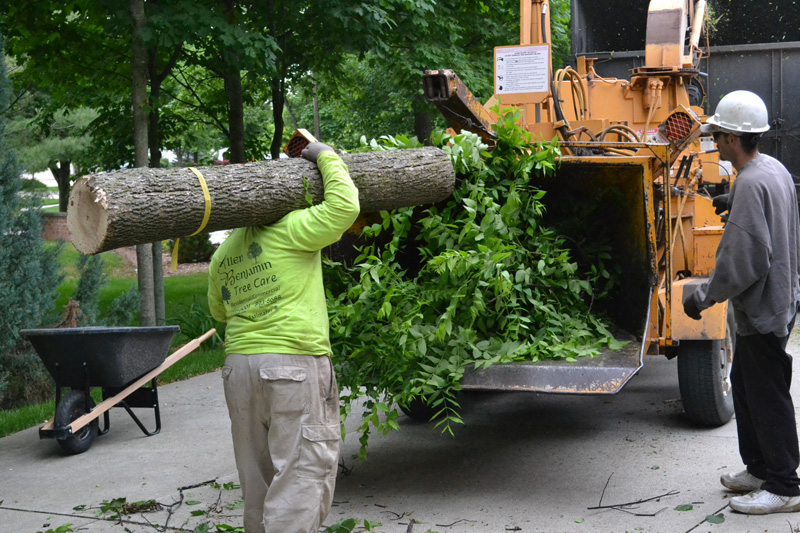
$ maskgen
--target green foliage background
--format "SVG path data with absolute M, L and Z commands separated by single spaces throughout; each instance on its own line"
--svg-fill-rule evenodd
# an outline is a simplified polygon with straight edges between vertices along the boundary
M 395 405 L 406 406 L 421 397 L 435 413 L 434 419 L 444 432 L 453 433 L 453 425 L 461 423 L 457 394 L 465 369 L 523 360 L 563 359 L 570 362 L 579 357 L 596 355 L 602 347 L 619 347 L 602 319 L 590 313 L 588 302 L 604 297 L 593 292 L 609 274 L 600 266 L 581 273 L 560 236 L 542 224 L 544 192 L 532 185 L 532 177 L 552 177 L 558 164 L 557 142 L 533 143 L 529 134 L 517 125 L 520 112 L 507 110 L 496 126 L 497 144 L 490 153 L 475 134 L 463 133 L 455 137 L 439 133 L 433 140 L 451 155 L 459 180 L 451 202 L 426 209 L 404 209 L 382 214 L 382 221 L 364 230 L 366 241 L 353 265 L 329 264 L 327 284 L 331 310 L 331 333 L 339 383 L 344 392 L 346 417 L 351 402 L 364 398 L 367 409 L 359 427 L 363 456 L 372 429 L 382 432 L 397 429 Z M 364 149 L 394 149 L 416 146 L 416 139 L 386 137 L 369 143 L 362 139 Z
M 6 398 L 25 398 L 39 393 L 29 385 L 29 381 L 42 382 L 43 370 L 32 353 L 21 351 L 20 329 L 37 327 L 52 307 L 55 289 L 60 281 L 57 267 L 57 251 L 45 249 L 41 236 L 41 223 L 36 195 L 23 197 L 18 194 L 21 188 L 21 170 L 14 152 L 5 146 L 6 112 L 8 108 L 8 82 L 2 37 L 0 37 L 0 263 L 2 267 L 0 271 L 0 406 L 5 403 Z

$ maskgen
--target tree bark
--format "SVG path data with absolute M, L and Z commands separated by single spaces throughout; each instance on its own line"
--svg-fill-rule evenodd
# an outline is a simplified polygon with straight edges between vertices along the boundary
M 163 245 L 162 241 L 157 241 L 152 243 L 152 253 L 153 285 L 153 291 L 155 322 L 155 326 L 162 326 L 166 325 L 166 309 L 162 259 L 163 255 Z
M 272 104 L 274 132 L 270 150 L 271 157 L 276 160 L 280 157 L 281 149 L 284 143 L 283 138 L 284 124 L 283 115 L 285 92 L 284 93 L 285 83 L 285 76 L 281 73 L 272 77 L 270 81 L 272 93 Z
M 431 114 L 427 104 L 423 101 L 421 97 L 418 97 L 415 102 L 414 109 L 414 125 L 415 135 L 420 142 L 426 145 L 430 145 L 430 139 L 433 127 Z
M 229 159 L 231 163 L 242 163 L 246 161 L 244 133 L 244 103 L 241 68 L 241 63 L 239 57 L 239 52 L 234 46 L 225 46 L 222 50 L 225 92 L 228 100 L 228 124 L 230 147 L 230 154 Z M 237 0 L 224 0 L 227 23 L 234 29 L 238 24 L 236 19 Z
M 157 168 L 161 166 L 162 153 L 160 148 L 161 144 L 160 125 L 160 95 L 162 83 L 174 67 L 181 55 L 182 47 L 177 45 L 173 51 L 163 70 L 159 73 L 158 66 L 158 46 L 153 46 L 148 51 L 148 68 L 150 87 L 150 96 L 151 108 L 149 114 L 148 138 L 150 158 L 150 167 Z M 162 241 L 152 242 L 153 293 L 155 320 L 156 325 L 161 326 L 166 324 L 165 309 L 165 299 L 162 264 Z
M 200 182 L 191 170 L 174 168 L 158 169 L 136 168 L 81 177 L 73 186 L 67 218 L 68 226 L 73 244 L 81 253 L 94 254 L 120 247 L 189 235 L 198 230 L 202 222 L 206 203 Z M 323 200 L 324 190 L 321 176 L 316 165 L 301 158 L 232 165 L 199 168 L 208 188 L 210 199 L 210 216 L 204 231 L 213 231 L 272 223 L 294 210 L 308 207 L 307 193 L 315 205 Z M 436 203 L 450 197 L 455 186 L 455 173 L 448 155 L 438 148 L 428 148 L 342 155 L 358 190 L 362 213 Z
M 231 163 L 244 163 L 246 160 L 244 136 L 244 112 L 243 93 L 241 72 L 235 69 L 235 65 L 229 65 L 229 69 L 225 77 L 225 90 L 228 101 L 228 118 L 230 149 L 230 156 L 229 158 Z M 233 56 L 232 51 L 225 56 Z
M 63 160 L 58 163 L 53 163 L 49 168 L 55 179 L 59 190 L 59 212 L 66 212 L 67 210 L 70 191 L 71 161 L 63 161 Z
M 147 112 L 145 108 L 147 93 L 147 51 L 140 35 L 146 21 L 144 7 L 144 0 L 130 0 L 130 13 L 133 26 L 132 33 L 132 85 L 131 98 L 133 115 L 134 137 L 134 167 L 147 167 L 148 159 L 148 131 Z M 137 242 L 137 272 L 140 301 L 140 314 L 139 318 L 141 326 L 156 326 L 154 291 L 152 245 L 143 243 L 150 241 Z

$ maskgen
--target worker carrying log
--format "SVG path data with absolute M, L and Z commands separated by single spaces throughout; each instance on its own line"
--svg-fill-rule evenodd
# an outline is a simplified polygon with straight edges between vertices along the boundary
M 324 184 L 324 200 L 317 205 L 294 211 L 271 224 L 236 229 L 219 247 L 210 263 L 208 298 L 212 317 L 227 323 L 225 339 L 226 360 L 221 374 L 231 422 L 234 452 L 244 498 L 244 528 L 249 533 L 276 531 L 284 533 L 316 533 L 331 508 L 341 442 L 338 388 L 330 357 L 329 326 L 322 275 L 321 250 L 339 240 L 359 215 L 359 194 L 341 158 L 327 145 L 315 142 L 303 149 L 302 157 L 317 164 Z

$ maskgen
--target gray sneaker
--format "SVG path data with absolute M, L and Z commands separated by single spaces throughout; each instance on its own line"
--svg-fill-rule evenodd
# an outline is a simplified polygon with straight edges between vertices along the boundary
M 765 490 L 758 490 L 746 495 L 731 498 L 729 505 L 732 509 L 742 513 L 759 515 L 783 512 L 795 512 L 800 511 L 800 496 L 782 496 L 774 494 Z
M 733 491 L 742 492 L 748 492 L 760 489 L 764 482 L 765 481 L 751 474 L 746 470 L 734 473 L 726 473 L 721 476 L 720 481 L 723 486 Z

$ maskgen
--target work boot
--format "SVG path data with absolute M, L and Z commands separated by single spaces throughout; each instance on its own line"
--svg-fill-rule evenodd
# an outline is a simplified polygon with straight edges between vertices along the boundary
M 757 490 L 746 495 L 733 497 L 730 501 L 729 506 L 736 511 L 747 514 L 754 514 L 758 515 L 782 512 L 795 512 L 800 511 L 800 496 L 785 496 L 777 495 L 765 490 Z
M 764 482 L 765 481 L 749 473 L 746 469 L 742 471 L 734 473 L 726 473 L 721 476 L 720 481 L 723 486 L 733 491 L 742 492 L 748 492 L 760 489 Z

